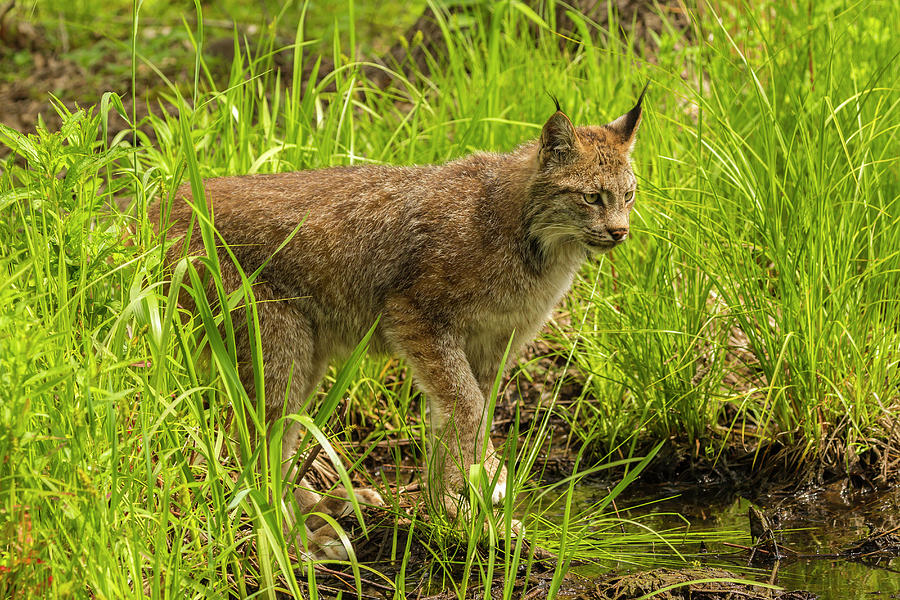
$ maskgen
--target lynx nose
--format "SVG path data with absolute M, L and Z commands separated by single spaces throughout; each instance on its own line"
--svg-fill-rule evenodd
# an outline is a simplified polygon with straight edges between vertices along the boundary
M 627 237 L 628 233 L 628 228 L 619 228 L 617 229 L 609 230 L 609 233 L 613 240 L 617 242 L 622 241 Z

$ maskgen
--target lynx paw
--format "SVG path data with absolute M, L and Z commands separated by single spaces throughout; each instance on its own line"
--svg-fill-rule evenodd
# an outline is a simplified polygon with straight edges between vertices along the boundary
M 357 501 L 362 504 L 378 507 L 382 507 L 386 504 L 380 493 L 373 489 L 369 488 L 361 488 L 354 491 Z
M 492 456 L 485 460 L 485 466 L 492 480 L 496 474 L 496 480 L 491 495 L 492 503 L 495 505 L 502 503 L 506 496 L 508 491 L 507 468 L 496 457 Z
M 505 479 L 497 480 L 492 493 L 492 501 L 495 505 L 499 504 L 503 502 L 507 494 L 507 482 Z
M 517 519 L 511 519 L 511 530 L 514 536 L 519 536 L 524 534 L 524 527 L 521 521 Z
M 307 489 L 298 488 L 294 493 L 302 512 L 308 515 L 305 520 L 307 545 L 306 556 L 313 560 L 347 560 L 349 556 L 347 549 L 330 523 L 320 515 L 308 513 L 323 513 L 337 519 L 350 515 L 354 511 L 345 489 L 341 488 L 336 491 L 334 496 L 322 496 Z M 378 491 L 368 488 L 357 488 L 353 492 L 357 502 L 363 505 L 384 506 L 385 502 Z M 298 545 L 302 545 L 299 538 Z
M 307 556 L 313 560 L 329 560 L 344 561 L 349 559 L 349 554 L 341 540 L 335 531 L 329 525 L 325 525 L 313 532 L 307 532 L 308 551 Z
M 338 497 L 325 498 L 316 509 L 327 513 L 339 518 L 350 515 L 353 511 L 352 505 L 346 491 L 341 489 Z M 353 491 L 354 497 L 359 504 L 367 506 L 383 507 L 385 503 L 382 497 L 376 490 L 369 488 L 360 488 Z

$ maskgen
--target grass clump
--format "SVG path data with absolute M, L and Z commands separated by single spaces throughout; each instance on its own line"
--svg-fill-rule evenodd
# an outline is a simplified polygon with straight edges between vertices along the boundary
M 683 56 L 686 81 L 670 81 L 672 95 L 658 103 L 642 139 L 652 138 L 656 147 L 638 146 L 638 164 L 645 174 L 639 236 L 628 253 L 613 255 L 610 270 L 590 270 L 585 290 L 600 276 L 600 289 L 613 291 L 599 302 L 583 303 L 578 293 L 571 304 L 574 314 L 587 316 L 591 331 L 575 355 L 581 371 L 591 374 L 585 400 L 577 407 L 593 418 L 581 437 L 611 449 L 637 429 L 649 440 L 676 436 L 715 461 L 727 443 L 741 439 L 759 453 L 787 447 L 795 469 L 823 462 L 833 471 L 850 470 L 853 457 L 865 452 L 873 463 L 886 460 L 898 408 L 898 332 L 900 285 L 897 269 L 900 258 L 897 118 L 898 102 L 896 54 L 887 34 L 900 17 L 896 9 L 875 2 L 849 7 L 818 5 L 808 13 L 783 5 L 766 4 L 732 13 L 728 7 L 709 7 L 710 20 L 694 20 L 694 34 L 705 41 Z M 868 14 L 887 15 L 876 22 Z

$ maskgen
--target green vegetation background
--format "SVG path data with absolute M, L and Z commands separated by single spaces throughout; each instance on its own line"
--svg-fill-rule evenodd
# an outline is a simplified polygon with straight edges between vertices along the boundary
M 632 242 L 586 267 L 544 340 L 555 355 L 549 374 L 528 363 L 505 391 L 515 417 L 519 391 L 546 377 L 541 409 L 508 451 L 520 496 L 495 515 L 477 511 L 461 539 L 437 516 L 412 518 L 413 535 L 401 493 L 386 487 L 397 567 L 387 575 L 353 565 L 350 579 L 379 581 L 401 598 L 414 578 L 404 559 L 404 540 L 430 549 L 429 585 L 464 598 L 496 575 L 534 564 L 525 547 L 508 534 L 509 517 L 526 513 L 534 539 L 560 553 L 554 591 L 571 557 L 603 559 L 627 553 L 627 543 L 606 512 L 610 496 L 584 514 L 570 514 L 565 492 L 548 508 L 534 479 L 547 439 L 563 440 L 578 459 L 576 472 L 559 487 L 564 491 L 611 460 L 643 456 L 660 440 L 710 463 L 741 449 L 758 469 L 777 458 L 778 469 L 809 474 L 862 472 L 873 478 L 895 475 L 900 401 L 900 172 L 898 61 L 894 32 L 900 30 L 900 11 L 893 1 L 721 4 L 691 7 L 689 29 L 668 28 L 636 41 L 576 17 L 571 41 L 561 40 L 538 12 L 518 2 L 468 3 L 462 18 L 439 11 L 446 50 L 422 68 L 398 68 L 392 86 L 383 89 L 358 62 L 395 44 L 423 7 L 397 3 L 332 5 L 215 3 L 201 7 L 204 24 L 179 4 L 149 1 L 137 6 L 54 1 L 34 5 L 32 16 L 51 39 L 66 37 L 72 57 L 100 76 L 122 77 L 122 86 L 77 111 L 48 96 L 63 125 L 28 136 L 0 125 L 0 142 L 8 151 L 0 172 L 0 596 L 29 592 L 54 597 L 223 597 L 284 589 L 314 596 L 318 570 L 298 560 L 281 532 L 280 479 L 264 451 L 238 465 L 233 437 L 251 434 L 225 428 L 227 409 L 257 410 L 234 382 L 228 320 L 210 311 L 181 320 L 145 209 L 186 179 L 367 162 L 402 164 L 439 162 L 480 149 L 503 151 L 536 136 L 551 107 L 544 92 L 554 92 L 575 123 L 604 123 L 628 109 L 645 81 L 652 81 L 635 156 L 640 185 Z M 424 435 L 419 401 L 397 362 L 371 358 L 332 374 L 327 412 L 312 408 L 306 424 L 329 440 L 356 482 L 371 478 L 357 467 L 374 444 L 389 441 L 396 473 L 402 472 L 403 447 L 420 456 Z M 239 51 L 220 81 L 196 50 L 224 20 L 258 24 L 250 57 Z M 174 84 L 161 77 L 135 130 L 106 136 L 110 118 L 134 119 L 128 82 L 168 60 L 176 60 Z M 289 77 L 274 67 L 273 51 L 285 43 L 296 48 Z M 21 50 L 3 58 L 20 67 L 7 77 L 25 76 L 33 56 Z M 329 418 L 343 396 L 348 404 L 349 430 Z M 478 545 L 484 522 L 501 544 Z M 322 55 L 335 67 L 320 81 Z M 175 274 L 192 280 L 189 266 Z

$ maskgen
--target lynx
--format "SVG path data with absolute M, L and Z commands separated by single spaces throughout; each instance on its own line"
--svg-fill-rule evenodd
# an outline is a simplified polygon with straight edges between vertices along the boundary
M 204 182 L 206 200 L 216 227 L 247 274 L 267 262 L 253 288 L 258 303 L 268 420 L 293 412 L 314 392 L 330 361 L 348 354 L 377 319 L 370 350 L 400 356 L 407 362 L 428 402 L 432 436 L 427 478 L 430 491 L 454 515 L 471 465 L 481 463 L 495 483 L 491 496 L 496 504 L 506 495 L 507 474 L 492 445 L 486 405 L 509 343 L 508 363 L 539 330 L 570 286 L 581 263 L 596 253 L 606 253 L 627 239 L 637 183 L 629 160 L 641 118 L 645 88 L 633 109 L 606 125 L 575 127 L 559 107 L 543 126 L 540 138 L 504 154 L 477 153 L 439 166 L 354 166 L 275 174 L 215 178 Z M 191 221 L 191 188 L 182 186 L 169 210 L 155 204 L 150 214 L 170 239 L 184 240 Z M 247 333 L 237 341 L 238 371 L 249 394 L 255 393 Z M 200 234 L 194 234 L 187 249 L 177 241 L 167 253 L 169 262 L 204 253 Z M 220 253 L 222 277 L 228 292 L 240 286 L 239 273 L 224 251 Z M 283 433 L 284 462 L 289 465 L 300 431 L 293 425 Z M 298 504 L 305 512 L 322 500 L 317 494 L 298 489 Z

